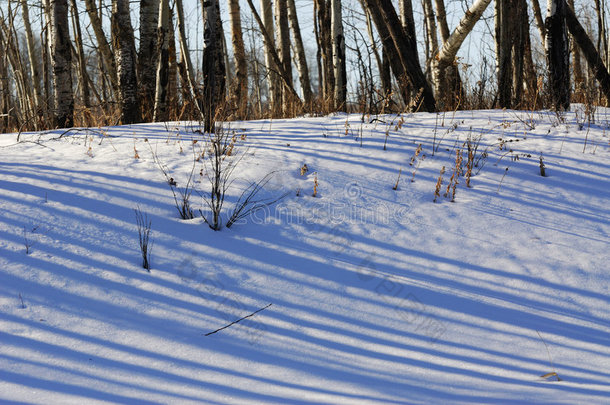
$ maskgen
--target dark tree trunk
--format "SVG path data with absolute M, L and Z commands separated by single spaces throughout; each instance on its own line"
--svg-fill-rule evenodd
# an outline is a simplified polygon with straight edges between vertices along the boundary
M 516 108 L 520 106 L 522 100 L 523 90 L 524 64 L 526 40 L 529 35 L 529 25 L 525 0 L 496 0 L 496 44 L 497 58 L 498 104 L 500 108 Z
M 571 9 L 566 6 L 566 20 L 570 33 L 578 45 L 584 56 L 590 69 L 591 69 L 600 85 L 601 89 L 605 96 L 607 101 L 610 100 L 610 75 L 605 65 L 601 56 L 593 43 Z
M 72 86 L 71 64 L 72 62 L 69 31 L 68 8 L 68 4 L 67 0 L 55 0 L 51 5 L 51 30 L 52 34 L 51 53 L 51 57 L 53 73 L 54 91 L 56 109 L 55 116 L 56 125 L 63 128 L 74 126 L 74 102 Z
M 133 27 L 132 29 L 128 0 L 113 0 L 112 27 L 112 36 L 116 62 L 119 85 L 119 100 L 121 119 L 121 124 L 128 124 L 140 122 L 140 107 L 138 97 L 138 83 L 136 73 L 136 54 Z
M 204 130 L 210 132 L 215 132 L 215 122 L 217 118 L 217 114 L 224 100 L 225 90 L 225 68 L 222 41 L 220 34 L 222 32 L 221 27 L 220 11 L 218 0 L 202 1 L 204 24 L 203 75 L 204 79 L 203 92 L 204 101 L 203 105 L 204 109 Z
M 414 90 L 418 92 L 419 96 L 412 107 L 416 108 L 420 108 L 424 111 L 432 112 L 436 109 L 434 96 L 431 88 L 425 77 L 420 64 L 417 52 L 414 52 L 414 39 L 407 35 L 402 27 L 399 19 L 391 0 L 366 0 L 367 6 L 372 15 L 373 9 L 378 8 L 383 20 L 381 25 L 385 25 L 391 37 L 397 53 L 390 56 L 398 58 L 403 66 L 406 73 Z M 379 33 L 380 26 L 374 18 Z
M 566 12 L 567 6 L 564 0 L 550 0 L 545 24 L 546 55 L 549 74 L 549 82 L 552 106 L 557 110 L 567 110 L 570 105 L 570 83 L 569 44 L 567 36 L 566 17 Z
M 155 93 L 158 47 L 157 41 L 158 35 L 159 0 L 140 0 L 139 36 L 138 72 L 140 83 L 139 89 L 141 96 L 142 107 L 143 112 L 152 111 L 155 101 Z M 148 118 L 152 118 L 151 113 L 144 113 Z

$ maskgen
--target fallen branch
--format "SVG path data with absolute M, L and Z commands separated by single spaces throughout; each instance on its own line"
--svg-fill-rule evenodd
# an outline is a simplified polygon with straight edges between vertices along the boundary
M 209 333 L 205 334 L 205 336 L 208 336 L 216 333 L 233 325 L 247 318 L 251 317 L 269 307 L 273 304 L 271 303 L 266 306 L 262 308 L 261 308 L 254 312 L 235 321 L 231 322 L 231 323 Z

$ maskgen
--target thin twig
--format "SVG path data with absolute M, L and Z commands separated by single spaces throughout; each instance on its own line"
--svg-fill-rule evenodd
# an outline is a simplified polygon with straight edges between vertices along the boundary
M 233 325 L 247 318 L 251 317 L 257 313 L 262 311 L 266 309 L 272 305 L 272 303 L 271 303 L 266 306 L 262 308 L 261 308 L 254 312 L 235 321 L 231 322 L 231 323 L 209 333 L 205 334 L 205 336 L 208 336 L 216 333 Z

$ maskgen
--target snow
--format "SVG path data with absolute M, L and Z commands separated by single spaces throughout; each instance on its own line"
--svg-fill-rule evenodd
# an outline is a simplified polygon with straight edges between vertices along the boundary
M 609 110 L 597 109 L 595 122 L 584 121 L 584 107 L 565 113 L 490 110 L 374 116 L 347 115 L 226 123 L 237 139 L 233 161 L 240 159 L 225 204 L 225 216 L 248 183 L 275 172 L 263 192 L 265 197 L 288 196 L 230 228 L 214 233 L 201 219 L 179 220 L 170 187 L 153 158 L 153 152 L 181 187 L 193 168 L 193 151 L 205 144 L 197 123 L 162 123 L 22 134 L 0 135 L 0 402 L 35 403 L 381 404 L 426 403 L 607 403 L 610 396 L 610 318 L 609 285 L 610 199 Z M 455 163 L 455 153 L 467 141 L 481 136 L 470 188 L 460 176 L 454 203 L 443 196 Z M 134 210 L 138 206 L 152 220 L 152 272 L 142 269 Z M 194 169 L 196 190 L 210 191 L 202 161 Z M 440 197 L 432 203 L 440 167 L 446 166 Z M 268 308 L 212 335 L 207 334 L 270 304 Z M 206 209 L 198 192 L 191 197 L 196 212 Z M 539 176 L 541 155 L 548 176 Z M 409 165 L 419 143 L 423 152 Z M 542 376 L 555 371 L 561 379 Z M 312 196 L 316 176 L 317 196 Z

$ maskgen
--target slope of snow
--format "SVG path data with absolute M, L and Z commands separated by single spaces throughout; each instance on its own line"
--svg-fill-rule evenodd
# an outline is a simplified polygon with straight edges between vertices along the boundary
M 180 221 L 168 183 L 153 159 L 153 153 L 182 188 L 193 170 L 193 207 L 207 213 L 199 192 L 209 192 L 209 163 L 192 162 L 205 143 L 196 123 L 150 124 L 32 134 L 0 135 L 0 402 L 34 403 L 385 404 L 420 403 L 605 403 L 610 396 L 610 164 L 607 111 L 598 109 L 595 121 L 579 129 L 583 109 L 561 116 L 549 112 L 487 111 L 369 117 L 353 115 L 230 123 L 224 127 L 236 134 L 235 152 L 224 159 L 239 161 L 224 207 L 227 213 L 246 185 L 274 172 L 261 197 L 286 197 L 228 229 L 214 232 L 199 218 Z M 452 173 L 458 148 L 468 160 L 464 141 L 480 139 L 470 189 L 460 176 L 454 203 L 443 196 Z M 152 220 L 152 272 L 142 270 L 134 211 L 137 206 Z M 446 167 L 439 199 L 433 203 L 435 186 L 442 166 Z M 270 304 L 267 308 L 215 334 L 205 335 Z M 548 176 L 539 176 L 541 155 Z M 419 144 L 423 151 L 410 163 Z

